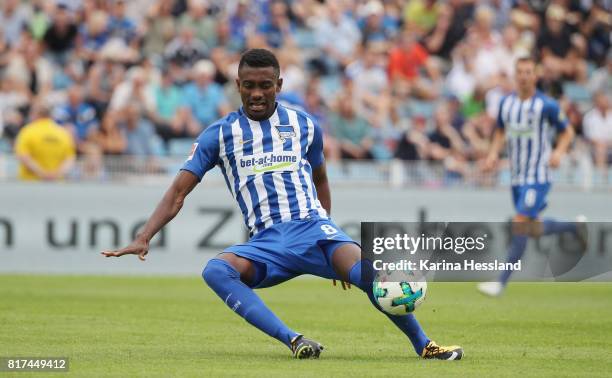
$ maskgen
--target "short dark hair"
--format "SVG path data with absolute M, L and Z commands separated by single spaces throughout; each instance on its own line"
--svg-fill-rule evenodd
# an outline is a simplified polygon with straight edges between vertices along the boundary
M 278 76 L 280 73 L 280 66 L 278 61 L 275 55 L 271 51 L 264 49 L 249 49 L 242 55 L 239 64 L 238 68 L 239 72 L 246 64 L 246 66 L 258 68 L 273 67 Z

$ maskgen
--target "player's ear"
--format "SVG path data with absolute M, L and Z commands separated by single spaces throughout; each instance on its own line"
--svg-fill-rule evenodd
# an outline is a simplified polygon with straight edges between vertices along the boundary
M 279 77 L 277 80 L 276 91 L 276 93 L 280 93 L 281 89 L 282 89 L 283 79 Z
M 235 81 L 238 91 L 240 92 L 240 79 L 238 78 L 236 78 Z

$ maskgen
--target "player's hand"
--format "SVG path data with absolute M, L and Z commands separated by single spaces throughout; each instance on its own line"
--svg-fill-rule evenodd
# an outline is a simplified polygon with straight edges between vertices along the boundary
M 347 282 L 341 281 L 340 280 L 343 291 L 344 290 L 351 289 L 351 284 Z M 337 283 L 335 279 L 333 281 L 333 286 L 337 286 Z
M 100 253 L 106 257 L 120 257 L 127 254 L 138 255 L 138 257 L 141 261 L 145 261 L 145 257 L 148 253 L 148 243 L 141 241 L 134 241 L 128 246 L 122 249 L 111 251 L 104 251 Z
M 562 153 L 561 153 L 554 151 L 553 152 L 549 160 L 549 166 L 552 168 L 558 168 L 562 159 Z

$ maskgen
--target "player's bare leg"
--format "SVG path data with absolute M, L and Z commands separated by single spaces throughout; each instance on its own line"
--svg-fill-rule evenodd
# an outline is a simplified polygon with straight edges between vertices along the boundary
M 334 270 L 342 280 L 350 283 L 358 287 L 365 292 L 371 302 L 378 310 L 382 312 L 373 295 L 372 284 L 373 272 L 370 261 L 361 259 L 361 250 L 356 244 L 350 243 L 342 245 L 335 250 L 332 257 L 332 263 Z M 413 314 L 398 316 L 391 315 L 384 313 L 410 340 L 417 354 L 423 358 L 432 359 L 457 360 L 461 359 L 463 355 L 463 349 L 457 346 L 447 347 L 439 346 L 427 337 L 417 321 Z
M 537 221 L 521 214 L 516 214 L 512 220 L 512 236 L 510 245 L 508 251 L 508 262 L 516 262 L 521 258 L 525 250 L 528 238 L 530 234 L 537 234 L 539 226 Z M 494 297 L 501 295 L 507 283 L 511 273 L 509 270 L 503 272 L 498 281 L 487 282 L 483 282 L 478 285 L 478 290 L 483 294 Z
M 232 253 L 223 253 L 215 257 L 225 261 L 231 265 L 240 274 L 240 278 L 243 283 L 248 284 L 252 283 L 254 281 L 256 272 L 255 267 L 251 260 L 238 256 Z
M 586 249 L 588 236 L 584 222 L 561 222 L 550 219 L 541 220 L 532 218 L 521 214 L 516 214 L 512 220 L 512 236 L 510 245 L 508 251 L 508 263 L 516 263 L 522 257 L 525 251 L 527 243 L 529 237 L 537 238 L 543 235 L 565 232 L 571 232 L 575 233 L 581 244 L 582 252 Z M 498 281 L 480 283 L 477 290 L 486 295 L 495 297 L 502 294 L 510 278 L 512 271 L 508 270 L 502 273 Z

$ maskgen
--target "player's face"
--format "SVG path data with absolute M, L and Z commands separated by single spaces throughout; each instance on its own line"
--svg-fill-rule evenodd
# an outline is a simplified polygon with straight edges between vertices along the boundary
M 523 61 L 516 64 L 516 78 L 518 89 L 522 91 L 530 91 L 534 88 L 536 84 L 537 78 L 535 71 L 535 63 L 530 61 Z
M 273 113 L 275 109 L 275 104 L 276 94 L 280 92 L 282 85 L 282 81 L 273 67 L 255 67 L 243 66 L 240 70 L 236 81 L 243 105 L 245 111 L 251 119 L 259 121 L 269 118 Z

